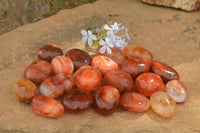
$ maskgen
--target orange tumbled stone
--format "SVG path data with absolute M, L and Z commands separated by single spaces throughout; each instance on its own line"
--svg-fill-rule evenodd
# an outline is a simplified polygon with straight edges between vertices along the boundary
M 70 74 L 72 73 L 74 69 L 74 65 L 70 58 L 69 58 L 65 56 L 57 56 L 53 58 L 51 62 L 51 64 L 53 71 L 55 75 L 58 74 L 62 74 L 60 73 L 65 74 Z
M 95 56 L 92 60 L 92 66 L 93 66 L 101 71 L 102 74 L 104 74 L 109 70 L 113 69 L 118 70 L 118 64 L 111 59 L 111 58 L 104 56 L 98 55 L 100 56 Z
M 65 94 L 63 93 L 66 92 L 67 92 L 71 90 L 75 83 L 75 82 L 74 78 L 70 75 L 59 74 L 54 76 L 53 76 L 46 79 L 42 82 L 39 88 L 42 95 L 43 94 L 45 96 L 53 98 L 57 98 Z
M 126 45 L 123 50 L 125 54 L 128 58 L 132 58 L 137 57 L 149 62 L 150 63 L 152 62 L 153 58 L 152 54 L 147 50 L 144 48 L 140 46 L 132 45 Z
M 76 74 L 75 79 L 76 86 L 80 89 L 88 92 L 92 92 L 98 89 L 100 86 L 102 82 L 102 75 L 100 71 L 98 69 L 94 68 L 87 68 L 89 69 L 85 69 Z
M 26 79 L 22 80 L 20 80 L 15 83 L 14 86 L 14 91 L 17 98 L 20 102 L 29 103 L 31 102 L 32 98 L 38 94 L 38 89 L 36 85 L 31 81 Z
M 31 104 L 31 106 L 34 112 L 40 115 L 41 115 L 54 118 L 59 117 L 63 114 L 64 110 L 64 106 L 62 104 L 55 100 L 51 98 L 44 96 L 40 95 L 42 96 L 35 96 L 32 101 Z
M 124 53 L 121 49 L 114 47 L 109 49 L 113 50 L 112 51 L 112 54 L 109 54 L 106 50 L 104 53 L 100 53 L 100 48 L 101 50 L 102 46 L 100 46 L 97 48 L 97 52 L 96 50 L 97 55 L 102 55 L 106 56 L 110 58 L 118 64 L 118 65 L 122 65 L 123 63 L 126 59 L 126 57 Z
M 144 73 L 140 75 L 136 78 L 135 82 L 136 90 L 141 94 L 145 96 L 149 96 L 148 97 L 152 95 L 154 92 L 159 91 L 164 91 L 165 87 L 163 82 L 159 75 L 158 75 L 154 73 Z
M 166 85 L 166 92 L 171 96 L 174 101 L 178 103 L 182 103 L 185 102 L 185 101 L 187 97 L 187 90 L 183 83 L 181 81 L 177 80 L 173 80 L 169 81 Z
M 153 110 L 154 111 L 158 114 L 163 117 L 170 117 L 174 115 L 175 115 L 176 111 L 176 103 L 166 92 L 162 91 L 158 91 L 158 92 L 153 93 L 150 98 L 150 103 Z
M 44 80 L 49 77 L 52 72 L 52 68 L 50 64 L 46 61 L 42 60 L 38 61 L 36 61 L 27 66 L 24 72 L 24 75 L 25 79 L 28 79 L 34 82 L 35 83 L 40 83 Z
M 120 105 L 125 109 L 130 111 L 139 112 L 143 112 L 149 109 L 150 107 L 150 102 L 148 98 L 138 93 L 131 92 L 128 92 L 124 93 L 121 97 L 120 101 Z
M 104 115 L 107 115 L 113 113 L 117 108 L 119 104 L 120 96 L 120 94 L 117 88 L 110 86 L 103 86 L 97 90 L 94 95 L 94 103 L 96 110 L 100 113 Z
M 131 76 L 126 72 L 119 70 L 110 70 L 108 71 L 104 74 L 104 78 L 107 84 L 117 88 L 119 91 L 121 93 L 129 91 L 133 88 L 134 84 L 134 82 Z

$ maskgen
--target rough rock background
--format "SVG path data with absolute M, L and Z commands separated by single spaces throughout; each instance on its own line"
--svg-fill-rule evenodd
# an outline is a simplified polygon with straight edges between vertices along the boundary
M 69 10 L 61 10 L 58 14 L 31 24 L 22 26 L 10 32 L 0 36 L 0 89 L 0 132 L 3 133 L 65 133 L 70 133 L 74 132 L 83 133 L 122 133 L 120 132 L 129 133 L 200 133 L 200 85 L 199 81 L 200 69 L 200 11 L 190 13 L 173 9 L 154 6 L 150 6 L 136 0 L 100 0 L 92 4 L 88 4 Z M 23 72 L 27 65 L 37 60 L 37 52 L 42 45 L 49 43 L 54 43 L 62 47 L 64 52 L 71 48 L 80 48 L 84 49 L 84 44 L 81 43 L 81 29 L 86 29 L 95 10 L 97 15 L 94 21 L 93 25 L 100 28 L 105 24 L 111 24 L 115 22 L 121 23 L 128 28 L 131 40 L 130 44 L 139 45 L 149 50 L 153 55 L 155 59 L 166 63 L 175 68 L 180 73 L 180 80 L 184 83 L 188 90 L 188 100 L 183 104 L 178 104 L 177 113 L 173 118 L 163 118 L 154 113 L 151 109 L 143 113 L 128 112 L 120 108 L 114 113 L 108 116 L 103 116 L 95 112 L 92 108 L 80 114 L 73 114 L 65 112 L 61 118 L 55 119 L 48 118 L 35 114 L 32 110 L 30 105 L 18 102 L 13 92 L 13 84 L 18 80 L 23 79 Z M 111 17 L 108 15 L 115 16 L 120 15 L 117 17 Z
M 188 11 L 192 11 L 196 10 L 200 8 L 200 0 L 140 0 L 147 3 L 152 4 L 163 6 L 176 8 Z

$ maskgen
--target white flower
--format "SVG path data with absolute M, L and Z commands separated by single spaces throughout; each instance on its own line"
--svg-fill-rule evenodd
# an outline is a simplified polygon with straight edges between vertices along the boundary
M 120 39 L 117 41 L 115 46 L 120 49 L 123 50 L 126 45 L 128 45 L 128 42 L 125 41 L 125 37 L 124 39 Z
M 91 33 L 93 32 L 89 30 L 88 29 L 88 33 L 86 30 L 81 30 L 81 35 L 82 33 L 83 37 L 81 40 L 83 43 L 87 43 L 86 42 L 88 39 L 88 44 L 90 47 L 93 43 L 93 40 L 97 40 L 97 37 Z
M 106 37 L 105 40 L 105 41 L 101 39 L 99 42 L 101 46 L 104 46 L 100 49 L 100 53 L 105 53 L 106 49 L 109 54 L 113 53 L 111 52 L 113 51 L 109 48 L 113 48 L 114 47 L 110 39 L 111 38 Z
M 115 22 L 113 26 L 112 24 L 110 28 L 107 24 L 104 25 L 104 29 L 111 31 L 113 31 L 114 35 L 115 34 L 119 31 L 125 28 L 124 26 L 120 28 L 119 26 L 122 25 L 120 24 L 122 23 L 118 24 Z
M 126 27 L 126 34 L 125 34 L 128 40 L 130 41 L 130 38 L 128 33 L 128 29 Z

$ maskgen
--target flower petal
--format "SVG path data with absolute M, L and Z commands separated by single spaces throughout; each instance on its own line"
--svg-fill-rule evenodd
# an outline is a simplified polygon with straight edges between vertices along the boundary
M 105 53 L 106 47 L 107 46 L 103 46 L 100 50 L 100 53 L 103 53 L 101 54 Z
M 88 30 L 88 36 L 92 36 L 92 31 Z
M 86 42 L 88 38 L 85 36 L 81 39 L 82 44 L 83 43 L 87 43 Z
M 110 54 L 112 54 L 112 50 L 108 47 L 107 48 L 107 52 Z
M 93 35 L 89 37 L 93 40 L 97 40 L 97 37 L 94 35 Z
M 130 38 L 128 33 L 128 29 L 126 27 L 126 36 L 129 41 L 130 41 Z
M 90 47 L 93 43 L 93 40 L 90 38 L 88 38 L 88 44 Z
M 86 30 L 81 30 L 81 34 L 84 36 L 87 36 L 87 34 Z
M 104 46 L 106 44 L 104 40 L 101 39 L 99 42 L 101 46 Z
M 112 30 L 112 28 L 110 28 L 106 23 L 104 26 L 104 29 L 108 30 Z

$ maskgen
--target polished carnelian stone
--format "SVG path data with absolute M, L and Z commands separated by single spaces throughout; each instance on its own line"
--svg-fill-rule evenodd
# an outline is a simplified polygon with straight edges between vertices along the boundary
M 119 104 L 120 96 L 120 94 L 117 88 L 110 86 L 102 86 L 102 87 L 98 89 L 95 93 L 94 104 L 97 111 L 102 114 L 107 115 L 113 113 L 117 108 Z
M 118 89 L 120 93 L 129 91 L 133 88 L 134 84 L 134 82 L 131 76 L 127 73 L 123 71 L 117 70 L 111 70 L 107 71 L 104 75 L 104 78 L 107 84 L 117 88 Z
M 35 83 L 40 83 L 48 77 L 49 77 L 52 72 L 52 70 L 51 66 L 48 62 L 41 60 L 42 61 L 38 61 L 34 62 L 27 66 L 27 67 L 24 72 L 24 76 L 25 78 L 30 80 L 34 82 Z
M 150 63 L 141 59 L 142 58 L 134 58 L 130 59 L 127 59 L 122 65 L 121 70 L 126 72 L 130 74 L 134 79 L 139 75 L 143 73 L 148 72 L 150 68 Z
M 87 109 L 92 106 L 94 98 L 93 100 L 93 97 L 91 93 L 80 90 L 76 89 L 74 89 L 66 93 L 64 97 L 63 98 L 63 104 L 66 110 L 70 112 L 77 113 L 85 111 Z
M 173 80 L 169 81 L 166 85 L 166 92 L 171 96 L 174 101 L 178 103 L 182 103 L 185 102 L 185 101 L 187 97 L 187 90 L 183 83 L 181 81 L 177 80 Z
M 75 73 L 74 76 L 75 78 L 77 74 L 83 70 L 85 70 L 89 68 L 95 68 L 92 66 L 87 65 L 85 66 L 80 67 Z
M 44 96 L 40 95 L 42 96 L 35 96 L 32 101 L 31 104 L 31 106 L 34 112 L 40 115 L 41 115 L 54 118 L 59 117 L 63 114 L 64 110 L 64 108 L 62 104 L 55 100 L 51 98 Z
M 173 117 L 171 116 L 175 115 L 176 111 L 176 104 L 175 102 L 166 92 L 162 91 L 158 91 L 154 93 L 153 93 L 150 98 L 150 101 L 151 107 L 155 113 L 156 112 L 159 115 L 163 117 Z
M 99 69 L 102 74 L 104 74 L 109 70 L 113 69 L 118 70 L 118 64 L 111 59 L 111 58 L 104 56 L 98 55 L 100 56 L 95 56 L 92 60 L 92 66 L 93 66 L 98 69 Z
M 144 73 L 140 75 L 136 78 L 135 82 L 136 90 L 141 94 L 145 96 L 149 96 L 148 97 L 152 95 L 154 92 L 159 91 L 164 91 L 165 87 L 162 80 L 159 75 L 158 75 L 154 73 Z
M 96 53 L 97 55 L 101 55 L 106 56 L 110 58 L 114 61 L 119 65 L 122 65 L 123 63 L 126 59 L 126 57 L 123 51 L 120 49 L 116 47 L 110 48 L 112 51 L 112 52 L 110 55 L 106 50 L 104 53 L 100 53 L 100 48 L 101 50 L 102 46 L 99 46 L 97 49 Z
M 174 79 L 178 80 L 179 78 L 179 74 L 175 71 L 177 70 L 175 70 L 171 67 L 164 63 L 157 61 L 153 61 L 151 64 L 151 71 L 159 75 L 163 80 L 163 81 L 167 81 L 165 82 L 172 80 L 176 80 Z
M 143 112 L 149 109 L 150 107 L 150 102 L 148 98 L 138 93 L 131 92 L 127 92 L 123 94 L 120 99 L 120 103 L 121 107 L 122 107 L 127 110 L 137 112 Z
M 38 56 L 40 60 L 45 60 L 49 62 L 51 62 L 51 61 L 54 57 L 63 55 L 63 53 L 62 49 L 58 46 L 54 44 L 46 44 L 48 45 L 44 45 L 43 48 L 42 46 L 38 52 Z
M 66 92 L 67 92 L 71 90 L 75 83 L 75 82 L 74 78 L 70 75 L 59 74 L 54 76 L 53 76 L 46 79 L 42 82 L 39 88 L 42 95 L 43 94 L 45 96 L 53 98 L 57 98 L 65 94 L 63 93 Z
M 98 89 L 100 86 L 102 82 L 102 75 L 100 71 L 98 69 L 94 68 L 87 68 L 89 69 L 85 69 L 79 72 L 75 77 L 76 86 L 80 89 L 85 91 L 92 92 Z
M 125 54 L 128 58 L 132 58 L 137 57 L 142 58 L 144 60 L 149 62 L 150 63 L 152 62 L 153 58 L 152 54 L 147 50 L 144 48 L 140 46 L 132 45 L 126 45 L 123 50 Z
M 70 74 L 72 73 L 74 69 L 74 65 L 72 61 L 68 57 L 64 56 L 57 56 L 54 58 L 53 59 L 51 63 L 52 68 L 55 75 L 58 74 Z
M 38 89 L 36 85 L 31 81 L 26 79 L 22 80 L 20 80 L 15 83 L 14 86 L 14 91 L 17 98 L 20 102 L 29 103 L 31 102 L 32 98 L 38 94 Z
M 73 61 L 74 65 L 74 69 L 76 70 L 82 66 L 88 65 L 92 65 L 91 64 L 92 59 L 89 54 L 82 50 L 78 49 L 70 49 L 65 55 L 68 57 Z

